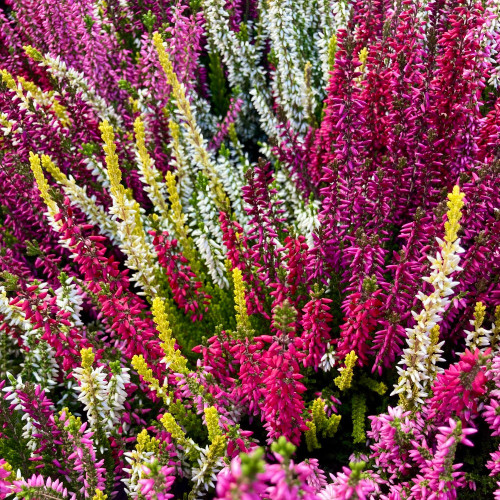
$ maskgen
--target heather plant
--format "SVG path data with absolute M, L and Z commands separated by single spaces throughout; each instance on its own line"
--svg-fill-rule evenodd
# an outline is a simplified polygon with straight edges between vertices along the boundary
M 197 0 L 172 2 L 153 0 L 7 0 L 0 11 L 0 498 L 69 499 L 347 499 L 411 500 L 500 497 L 500 12 L 497 1 L 447 0 Z

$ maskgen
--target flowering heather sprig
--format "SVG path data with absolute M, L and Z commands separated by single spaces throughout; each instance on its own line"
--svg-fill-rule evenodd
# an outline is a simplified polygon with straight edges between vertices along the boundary
M 479 302 L 476 305 L 474 313 L 474 318 L 470 320 L 470 324 L 474 327 L 474 330 L 463 332 L 467 334 L 467 336 L 465 340 L 466 348 L 471 351 L 490 346 L 490 341 L 491 331 L 488 330 L 482 327 L 485 317 L 486 308 L 483 303 Z
M 159 445 L 159 441 L 155 438 L 149 436 L 147 430 L 143 429 L 136 437 L 136 443 L 134 451 L 124 453 L 127 466 L 124 471 L 128 476 L 122 479 L 126 487 L 126 491 L 132 498 L 136 498 L 141 491 L 143 485 L 139 482 L 147 475 L 149 470 L 148 466 L 155 463 L 154 459 L 155 455 L 158 451 Z M 146 483 L 145 487 L 147 490 L 147 483 Z
M 246 174 L 247 185 L 243 187 L 242 195 L 247 205 L 246 211 L 251 218 L 249 224 L 251 228 L 247 234 L 248 241 L 257 240 L 251 249 L 253 260 L 259 268 L 260 278 L 267 285 L 275 280 L 279 259 L 278 250 L 281 246 L 278 233 L 281 229 L 281 225 L 284 220 L 281 216 L 282 212 L 280 206 L 281 202 L 274 202 L 271 197 L 277 192 L 274 188 L 268 189 L 273 180 L 268 165 L 263 161 L 252 170 L 248 170 Z
M 287 300 L 273 309 L 273 325 L 277 332 L 277 336 L 272 341 L 263 358 L 264 369 L 261 382 L 266 389 L 263 393 L 262 417 L 265 422 L 264 427 L 268 432 L 268 442 L 282 435 L 294 443 L 298 443 L 300 438 L 300 431 L 306 430 L 302 415 L 304 404 L 301 394 L 307 389 L 300 381 L 303 377 L 300 373 L 299 361 L 305 356 L 301 353 L 302 343 L 300 338 L 296 336 L 296 312 Z
M 238 335 L 242 338 L 254 336 L 251 330 L 250 322 L 247 310 L 244 281 L 243 283 L 241 270 L 236 267 L 233 271 L 234 295 L 236 318 L 236 326 Z
M 335 69 L 330 80 L 324 119 L 316 135 L 316 157 L 314 161 L 319 161 L 323 169 L 323 179 L 325 186 L 321 191 L 323 196 L 321 210 L 319 215 L 320 225 L 324 225 L 325 236 L 317 235 L 315 242 L 316 252 L 312 252 L 311 272 L 313 277 L 325 279 L 325 274 L 330 270 L 337 271 L 340 260 L 340 239 L 337 227 L 341 220 L 341 216 L 347 218 L 352 214 L 352 203 L 348 197 L 356 192 L 353 188 L 353 184 L 358 177 L 354 174 L 360 166 L 364 146 L 361 134 L 362 117 L 365 104 L 360 97 L 360 90 L 354 81 L 360 74 L 357 69 L 362 64 L 355 58 L 353 37 L 351 32 L 342 31 L 338 33 L 339 44 L 342 48 L 337 51 L 335 61 Z M 345 200 L 344 207 L 341 211 L 341 203 Z M 339 191 L 345 196 L 336 196 Z M 334 144 L 334 148 L 324 146 Z
M 173 297 L 179 308 L 183 310 L 185 314 L 189 314 L 193 322 L 199 320 L 203 320 L 203 314 L 207 312 L 211 297 L 202 290 L 202 282 L 198 280 L 196 274 L 192 271 L 188 260 L 178 248 L 177 240 L 173 239 L 168 239 L 168 233 L 158 234 L 153 231 L 150 233 L 153 237 L 153 244 L 158 257 L 158 262 L 165 271 Z
M 44 478 L 41 474 L 37 475 L 34 475 L 27 480 L 17 481 L 14 482 L 15 486 L 11 491 L 15 491 L 24 498 L 62 498 L 60 499 L 69 498 L 67 487 L 66 489 L 63 483 L 57 479 L 53 481 L 50 477 Z M 70 494 L 72 499 L 75 494 Z
M 52 348 L 54 357 L 63 357 L 62 365 L 65 370 L 74 364 L 77 356 L 79 346 L 84 347 L 88 342 L 71 322 L 71 311 L 60 309 L 57 304 L 57 295 L 50 296 L 47 284 L 41 283 L 37 284 L 22 284 L 16 292 L 16 296 L 10 301 L 9 306 L 14 306 L 23 311 L 24 320 L 31 324 L 33 330 L 43 332 L 38 338 L 46 342 Z
M 158 53 L 159 59 L 172 90 L 179 112 L 183 119 L 182 123 L 185 131 L 187 140 L 194 150 L 194 160 L 200 164 L 205 174 L 210 180 L 214 189 L 215 201 L 220 208 L 224 207 L 227 199 L 212 161 L 208 153 L 204 139 L 192 113 L 191 106 L 186 96 L 186 92 L 183 84 L 179 82 L 168 55 L 165 50 L 161 35 L 155 31 L 153 38 L 154 44 Z
M 366 464 L 363 462 L 350 462 L 349 467 L 344 467 L 342 472 L 333 477 L 333 482 L 329 484 L 320 492 L 319 497 L 322 500 L 326 500 L 330 498 L 336 498 L 346 500 L 352 498 L 369 498 L 369 494 L 378 494 L 380 491 L 376 478 L 373 479 L 369 476 L 364 475 L 363 470 Z
M 156 461 L 142 467 L 142 477 L 138 482 L 140 489 L 140 494 L 148 500 L 167 500 L 174 497 L 174 495 L 169 493 L 168 492 L 175 480 L 175 468 L 167 466 L 162 466 Z
M 84 496 L 84 498 L 92 498 L 96 495 L 98 490 L 104 491 L 105 485 L 105 476 L 104 459 L 97 460 L 94 444 L 92 439 L 93 433 L 86 430 L 87 424 L 83 424 L 80 428 L 76 428 L 75 423 L 71 418 L 63 413 L 61 416 L 61 421 L 67 430 L 68 434 L 68 438 L 72 441 L 73 447 L 73 452 L 68 457 L 74 464 L 74 470 L 78 472 L 78 485 L 82 485 L 80 491 Z
M 458 443 L 472 446 L 474 444 L 466 437 L 477 432 L 475 428 L 463 428 L 462 423 L 450 418 L 447 426 L 438 427 L 438 433 L 436 437 L 437 445 L 431 459 L 426 460 L 421 470 L 421 475 L 417 475 L 412 486 L 411 490 L 416 498 L 430 498 L 434 495 L 437 499 L 441 495 L 452 495 L 457 488 L 461 488 L 465 486 L 465 473 L 459 470 L 462 464 L 453 464 Z
M 401 400 L 404 405 L 410 407 L 423 404 L 428 393 L 429 375 L 424 364 L 429 356 L 430 336 L 431 329 L 442 319 L 442 314 L 446 309 L 450 302 L 449 296 L 453 293 L 453 288 L 456 283 L 448 276 L 458 269 L 459 257 L 457 253 L 462 252 L 457 235 L 460 228 L 461 210 L 464 204 L 462 200 L 464 196 L 460 191 L 459 187 L 455 186 L 452 193 L 448 194 L 449 199 L 444 241 L 438 240 L 441 250 L 435 258 L 429 257 L 433 271 L 430 276 L 423 279 L 433 285 L 434 291 L 429 297 L 420 291 L 418 296 L 424 307 L 419 314 L 412 312 L 416 323 L 415 327 L 407 330 L 408 338 L 408 346 L 404 351 L 404 357 L 399 363 L 407 368 L 397 368 L 400 378 L 392 394 L 400 394 Z
M 203 4 L 206 13 L 207 31 L 210 38 L 219 51 L 221 58 L 228 70 L 228 81 L 233 88 L 239 87 L 240 91 L 248 94 L 253 105 L 259 116 L 261 126 L 265 133 L 272 137 L 276 135 L 276 118 L 272 110 L 268 88 L 266 84 L 265 73 L 258 61 L 263 50 L 263 45 L 260 39 L 256 45 L 247 37 L 240 37 L 229 28 L 230 21 L 224 0 L 205 0 Z
M 302 91 L 305 87 L 303 64 L 297 44 L 297 34 L 292 28 L 293 24 L 291 20 L 294 9 L 292 3 L 286 0 L 274 0 L 269 6 L 267 13 L 267 26 L 277 62 L 276 76 L 273 80 L 274 90 L 278 95 L 278 105 L 283 109 L 286 119 L 297 133 L 304 134 L 306 130 L 306 112 L 304 103 L 305 97 Z
M 86 411 L 90 429 L 91 429 L 98 439 L 102 438 L 102 433 L 108 431 L 112 425 L 112 421 L 109 421 L 110 408 L 108 405 L 108 384 L 106 379 L 106 375 L 103 371 L 105 366 L 93 367 L 95 356 L 91 348 L 81 349 L 81 367 L 73 369 L 73 375 L 78 382 L 79 400 L 84 406 L 84 411 Z
M 218 217 L 216 201 L 212 200 L 211 193 L 210 184 L 207 178 L 200 172 L 195 184 L 196 189 L 191 200 L 189 208 L 191 219 L 190 223 L 193 239 L 213 281 L 219 288 L 223 289 L 228 287 L 228 283 L 224 261 L 223 244 L 223 238 L 221 229 L 218 223 Z
M 159 333 L 159 337 L 162 342 L 160 345 L 165 355 L 162 361 L 176 373 L 185 373 L 188 371 L 186 367 L 186 359 L 175 345 L 175 340 L 172 335 L 172 331 L 165 310 L 164 302 L 157 296 L 153 301 L 152 310 L 154 322 Z
M 223 236 L 224 245 L 226 248 L 226 256 L 233 268 L 241 269 L 244 280 L 249 286 L 246 292 L 246 297 L 249 314 L 252 314 L 255 309 L 261 313 L 266 314 L 263 307 L 264 297 L 264 292 L 262 283 L 253 271 L 254 262 L 250 248 L 248 238 L 244 235 L 244 231 L 241 225 L 237 222 L 231 220 L 225 212 L 220 212 L 219 216 L 219 220 Z
M 337 344 L 337 354 L 341 359 L 354 349 L 358 358 L 358 364 L 362 366 L 367 364 L 370 347 L 371 336 L 377 325 L 382 303 L 379 297 L 381 294 L 381 289 L 373 290 L 373 280 L 367 278 L 363 286 L 363 292 L 350 294 L 348 297 L 349 302 L 342 308 L 345 312 L 345 322 L 341 326 L 340 338 Z
M 455 414 L 465 422 L 470 421 L 478 412 L 480 400 L 487 391 L 487 383 L 485 358 L 489 353 L 489 349 L 483 354 L 478 349 L 474 352 L 466 350 L 461 356 L 459 361 L 455 363 L 438 375 L 432 387 L 433 395 L 425 408 L 426 413 L 432 418 L 438 418 L 443 421 Z
M 150 297 L 154 296 L 156 291 L 153 285 L 155 280 L 154 275 L 155 269 L 153 253 L 151 248 L 146 239 L 145 231 L 142 223 L 140 207 L 126 192 L 121 182 L 122 176 L 118 163 L 118 158 L 114 141 L 114 133 L 111 125 L 106 121 L 100 125 L 103 140 L 110 185 L 110 191 L 113 201 L 113 205 L 110 211 L 116 221 L 118 229 L 118 235 L 121 247 L 127 257 L 127 266 L 135 272 L 131 278 L 140 284 L 144 294 Z
M 340 390 L 343 391 L 350 388 L 352 383 L 353 374 L 353 370 L 357 360 L 357 356 L 355 351 L 351 351 L 344 359 L 345 365 L 339 369 L 340 375 L 335 379 L 335 383 Z
M 30 451 L 30 460 L 35 462 L 40 461 L 40 457 L 45 453 L 51 453 L 54 459 L 58 456 L 57 447 L 61 432 L 57 427 L 54 420 L 53 403 L 46 395 L 40 386 L 22 382 L 19 376 L 17 380 L 10 375 L 9 378 L 13 386 L 1 387 L 5 394 L 5 399 L 10 405 L 11 410 L 24 412 L 22 419 L 25 423 L 22 429 L 22 437 L 28 440 L 25 444 Z M 42 468 L 46 466 L 43 462 L 39 467 Z
M 310 366 L 317 370 L 320 365 L 321 360 L 327 349 L 328 342 L 331 338 L 330 334 L 331 328 L 328 324 L 333 318 L 330 312 L 329 304 L 333 301 L 322 296 L 322 291 L 317 288 L 311 292 L 310 300 L 305 305 L 302 312 L 301 324 L 303 328 L 302 338 L 304 349 L 307 354 L 303 362 L 305 367 Z

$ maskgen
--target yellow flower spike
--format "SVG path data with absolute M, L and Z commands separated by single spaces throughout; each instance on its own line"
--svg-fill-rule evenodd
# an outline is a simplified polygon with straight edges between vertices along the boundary
M 356 362 L 358 358 L 354 351 L 352 351 L 345 357 L 345 366 L 340 369 L 340 374 L 334 381 L 340 390 L 344 391 L 351 387 L 352 380 L 353 376 L 353 370 Z
M 136 141 L 137 148 L 142 161 L 149 166 L 153 163 L 147 151 L 145 141 L 145 129 L 144 124 L 140 117 L 137 117 L 134 123 L 134 129 Z
M 214 442 L 215 438 L 223 434 L 219 426 L 219 416 L 216 408 L 212 406 L 204 409 L 206 424 L 210 441 Z
M 11 74 L 6 70 L 0 70 L 0 75 L 5 85 L 6 85 L 8 89 L 14 91 L 18 94 L 20 92 L 18 88 L 15 80 Z
M 21 85 L 24 90 L 31 93 L 34 97 L 38 99 L 42 99 L 43 97 L 43 93 L 41 89 L 36 85 L 34 83 L 27 80 L 21 76 L 18 76 L 18 81 Z
M 428 349 L 428 353 L 429 355 L 427 361 L 427 372 L 433 381 L 435 379 L 437 372 L 434 358 L 436 353 L 438 350 L 439 337 L 440 333 L 440 325 L 435 325 L 430 332 L 430 341 Z
M 55 215 L 58 211 L 57 205 L 52 198 L 49 193 L 49 185 L 43 173 L 41 164 L 39 156 L 34 154 L 30 151 L 29 157 L 30 165 L 37 184 L 40 195 L 44 201 L 48 208 L 50 214 Z
M 51 158 L 47 155 L 42 155 L 41 160 L 42 165 L 45 170 L 50 173 L 51 176 L 59 183 L 63 185 L 67 183 L 67 178 L 63 172 L 52 162 Z
M 477 302 L 475 306 L 474 315 L 474 319 L 470 322 L 474 327 L 473 331 L 467 331 L 466 345 L 468 349 L 473 351 L 477 348 L 481 349 L 484 346 L 494 346 L 497 342 L 495 330 L 497 325 L 492 324 L 492 330 L 485 329 L 482 326 L 485 319 L 486 309 L 485 305 L 481 302 Z
M 139 102 L 138 100 L 133 98 L 134 97 L 129 97 L 129 102 L 132 108 L 133 113 L 137 113 L 139 110 Z
M 96 489 L 95 494 L 92 500 L 105 500 L 109 497 L 105 494 L 104 494 L 102 490 L 98 489 Z
M 145 448 L 147 452 L 151 452 L 154 454 L 158 453 L 159 449 L 160 441 L 154 437 L 149 437 L 149 440 L 145 447 Z
M 313 403 L 312 409 L 312 413 L 313 421 L 318 431 L 325 431 L 328 421 L 325 410 L 325 403 L 321 398 L 317 398 Z
M 132 359 L 131 363 L 133 367 L 142 378 L 150 387 L 150 388 L 156 392 L 158 396 L 162 398 L 167 405 L 169 403 L 169 399 L 168 395 L 166 391 L 166 387 L 160 385 L 159 380 L 154 377 L 152 370 L 148 366 L 143 356 L 141 355 L 135 355 Z
M 137 436 L 137 442 L 135 447 L 136 451 L 140 453 L 147 452 L 152 452 L 154 453 L 158 451 L 159 447 L 159 440 L 153 437 L 150 437 L 146 429 L 143 429 Z
M 179 111 L 183 118 L 187 133 L 188 138 L 196 153 L 197 160 L 203 168 L 207 177 L 211 180 L 216 203 L 219 208 L 227 210 L 229 202 L 214 166 L 208 155 L 200 130 L 193 116 L 190 103 L 186 96 L 185 90 L 184 86 L 180 83 L 174 71 L 173 66 L 165 49 L 161 35 L 157 31 L 153 35 L 153 43 L 157 51 L 160 63 L 166 75 L 167 81 L 172 88 L 172 93 Z
M 43 61 L 43 55 L 37 50 L 31 46 L 27 45 L 23 47 L 27 55 L 36 62 L 39 62 Z
M 478 330 L 482 325 L 484 321 L 485 316 L 486 308 L 482 302 L 477 302 L 475 307 L 474 316 L 474 325 L 476 330 Z
M 141 212 L 139 203 L 136 201 L 134 201 L 133 208 L 135 215 L 135 227 L 133 231 L 133 234 L 140 237 L 143 237 L 144 233 L 141 216 L 140 217 Z
M 187 359 L 181 354 L 179 350 L 175 349 L 175 340 L 173 337 L 165 307 L 164 301 L 160 297 L 155 297 L 152 307 L 153 319 L 156 325 L 160 340 L 162 340 L 161 347 L 165 355 L 165 361 L 167 365 L 171 367 L 174 372 L 179 373 L 187 373 L 188 371 L 186 367 Z
M 52 108 L 55 114 L 63 126 L 67 128 L 71 125 L 71 122 L 68 115 L 66 107 L 61 104 L 57 99 L 53 98 L 52 104 Z
M 365 47 L 361 49 L 358 55 L 358 58 L 362 65 L 361 66 L 359 69 L 360 73 L 364 73 L 368 56 L 368 49 L 369 48 Z
M 234 268 L 232 274 L 233 274 L 234 290 L 234 301 L 235 305 L 237 330 L 241 337 L 247 337 L 250 335 L 251 329 L 247 308 L 245 296 L 245 287 L 242 276 L 242 271 L 238 268 Z
M 136 447 L 135 447 L 137 451 L 142 453 L 142 452 L 146 451 L 146 447 L 149 441 L 149 438 L 148 433 L 146 429 L 143 429 L 137 436 L 137 440 Z
M 445 223 L 445 241 L 451 244 L 457 239 L 457 234 L 461 227 L 459 222 L 462 217 L 461 211 L 464 205 L 463 199 L 465 194 L 461 192 L 459 186 L 455 185 L 452 192 L 447 195 L 449 200 L 447 203 L 448 209 L 447 216 L 447 220 Z
M 180 129 L 178 124 L 173 120 L 169 120 L 169 123 L 168 123 L 170 134 L 173 140 L 174 145 L 178 145 L 180 142 Z
M 185 224 L 186 218 L 183 212 L 177 187 L 175 175 L 169 171 L 166 175 L 166 182 L 171 208 L 169 212 L 169 216 L 174 226 L 176 235 L 182 247 L 184 255 L 188 260 L 193 272 L 198 275 L 200 271 L 192 239 L 188 236 L 189 232 Z
M 95 359 L 95 355 L 93 352 L 92 347 L 88 347 L 90 348 L 82 348 L 80 352 L 82 360 L 81 364 L 82 368 L 86 369 L 90 369 L 91 368 L 93 364 Z
M 125 196 L 124 188 L 121 184 L 122 176 L 118 161 L 118 157 L 116 153 L 116 146 L 114 141 L 115 137 L 113 128 L 106 119 L 101 123 L 99 127 L 104 144 L 103 148 L 105 153 L 105 157 L 112 194 L 118 198 Z
M 185 216 L 183 212 L 177 187 L 175 176 L 172 172 L 168 171 L 166 175 L 166 179 L 167 189 L 169 195 L 169 199 L 171 204 L 171 219 L 175 226 L 176 231 L 179 237 L 183 239 L 187 239 L 187 230 L 185 227 Z
M 335 62 L 335 58 L 337 50 L 337 38 L 335 34 L 332 34 L 328 44 L 328 61 L 330 70 L 333 70 Z
M 186 440 L 186 435 L 182 429 L 177 423 L 171 413 L 166 412 L 160 420 L 165 428 L 171 435 L 174 440 L 178 441 L 182 445 Z
M 493 326 L 492 330 L 491 341 L 491 345 L 493 349 L 495 349 L 499 343 L 500 337 L 500 305 L 498 305 L 495 309 L 495 317 Z
M 228 127 L 228 135 L 234 147 L 238 152 L 238 153 L 243 154 L 241 150 L 241 145 L 238 139 L 236 128 L 236 127 L 233 121 Z
M 430 335 L 431 346 L 436 346 L 439 341 L 440 330 L 440 326 L 439 325 L 435 325 L 431 330 Z
M 224 456 L 226 448 L 227 437 L 221 435 L 217 435 L 210 446 L 207 455 L 207 462 L 209 463 L 213 462 L 219 458 Z
M 118 228 L 125 235 L 121 239 L 121 247 L 127 257 L 127 267 L 138 272 L 132 278 L 139 282 L 145 295 L 151 298 L 157 293 L 153 285 L 155 281 L 155 264 L 151 245 L 147 241 L 142 221 L 140 205 L 133 199 L 132 192 L 126 190 L 122 184 L 122 175 L 119 165 L 114 136 L 113 128 L 106 119 L 99 125 L 104 146 L 105 157 L 110 185 L 110 193 L 114 203 L 110 212 L 118 217 Z
M 317 438 L 317 425 L 312 421 L 308 421 L 310 422 L 306 422 L 308 429 L 305 433 L 305 438 L 308 451 L 311 452 L 315 449 L 320 448 L 321 446 Z

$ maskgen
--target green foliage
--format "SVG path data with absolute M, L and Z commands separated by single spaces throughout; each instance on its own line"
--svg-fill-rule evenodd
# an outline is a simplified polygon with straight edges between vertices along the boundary
M 353 430 L 352 435 L 354 439 L 354 443 L 361 443 L 366 440 L 365 425 L 365 417 L 367 408 L 366 405 L 366 401 L 365 396 L 359 393 L 354 393 L 352 400 L 352 410 Z
M 84 21 L 86 26 L 87 32 L 90 34 L 92 32 L 92 28 L 96 21 L 89 15 L 88 14 L 84 16 Z
M 213 47 L 209 52 L 209 66 L 208 64 L 209 87 L 211 92 L 213 105 L 215 114 L 221 117 L 225 116 L 229 108 L 229 100 L 227 87 L 227 83 L 225 78 L 221 60 L 217 51 Z
M 126 91 L 132 98 L 136 99 L 140 96 L 137 92 L 128 81 L 124 79 L 120 79 L 118 82 L 118 87 L 121 89 Z
M 264 455 L 264 450 L 262 447 L 258 447 L 252 454 L 242 453 L 240 454 L 242 475 L 250 481 L 251 481 L 255 478 L 258 473 L 264 472 L 265 461 L 262 459 Z
M 149 33 L 151 33 L 155 24 L 157 19 L 155 13 L 154 15 L 150 9 L 147 13 L 142 16 L 142 21 L 144 26 L 148 32 Z
M 182 426 L 186 432 L 187 435 L 194 439 L 195 442 L 208 442 L 208 434 L 206 426 L 202 422 L 201 418 L 191 409 L 187 409 L 183 404 L 181 400 L 177 400 L 169 405 L 169 411 L 174 417 L 178 424 Z
M 18 288 L 18 284 L 19 280 L 18 276 L 17 276 L 6 271 L 2 271 L 1 273 L 0 271 L 0 284 L 4 287 L 7 292 L 13 292 L 17 290 Z
M 271 451 L 280 455 L 285 459 L 289 460 L 295 452 L 296 446 L 286 440 L 285 436 L 280 436 L 279 439 L 271 444 Z

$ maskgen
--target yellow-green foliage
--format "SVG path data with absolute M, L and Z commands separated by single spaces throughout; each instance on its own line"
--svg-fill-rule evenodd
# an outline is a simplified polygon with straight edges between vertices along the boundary
M 366 402 L 364 395 L 357 393 L 353 395 L 352 404 L 352 412 L 353 430 L 352 435 L 354 439 L 354 443 L 363 443 L 366 439 L 365 428 Z
M 353 371 L 357 358 L 357 356 L 353 350 L 345 357 L 345 366 L 339 370 L 340 374 L 334 381 L 337 386 L 341 391 L 345 391 L 351 387 L 353 375 Z

